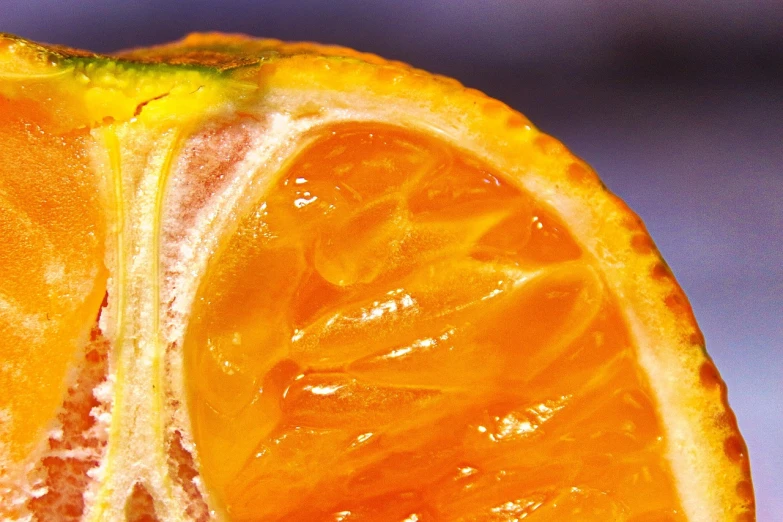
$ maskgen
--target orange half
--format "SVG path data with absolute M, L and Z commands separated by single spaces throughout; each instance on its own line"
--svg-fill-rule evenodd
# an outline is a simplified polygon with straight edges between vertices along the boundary
M 210 34 L 110 57 L 36 45 L 7 35 L 0 40 L 0 353 L 0 471 L 0 514 L 9 519 L 303 521 L 454 521 L 575 520 L 678 521 L 755 520 L 747 453 L 717 371 L 710 361 L 690 307 L 638 218 L 603 186 L 588 166 L 509 107 L 445 78 L 342 48 Z

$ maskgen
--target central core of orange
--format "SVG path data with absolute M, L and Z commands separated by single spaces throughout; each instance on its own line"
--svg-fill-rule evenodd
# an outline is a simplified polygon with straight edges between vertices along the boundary
M 382 124 L 353 124 L 322 128 L 285 169 L 260 201 L 240 218 L 211 261 L 197 295 L 184 346 L 189 405 L 195 443 L 205 484 L 231 520 L 350 521 L 512 521 L 535 515 L 534 520 L 679 520 L 680 510 L 665 459 L 662 432 L 644 379 L 638 372 L 631 338 L 605 281 L 554 214 L 478 159 L 426 135 Z

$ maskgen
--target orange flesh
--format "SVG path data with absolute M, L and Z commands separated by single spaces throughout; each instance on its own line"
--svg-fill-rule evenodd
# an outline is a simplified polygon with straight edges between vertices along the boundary
M 19 462 L 35 447 L 46 440 L 45 434 L 63 401 L 68 369 L 78 353 L 89 341 L 89 334 L 105 292 L 105 270 L 103 266 L 104 228 L 96 174 L 91 169 L 87 151 L 88 129 L 60 133 L 58 124 L 44 105 L 28 100 L 10 100 L 0 95 L 0 352 L 3 362 L 0 369 L 0 438 L 8 444 L 0 448 L 0 456 Z M 0 483 L 6 475 L 0 460 Z
M 200 288 L 185 343 L 187 381 L 194 436 L 207 489 L 233 520 L 511 521 L 536 514 L 535 520 L 683 520 L 665 457 L 662 430 L 647 386 L 635 363 L 631 339 L 614 299 L 566 229 L 551 212 L 477 160 L 430 137 L 381 124 L 346 124 L 323 129 L 286 169 L 261 202 L 250 210 L 214 257 Z
M 46 473 L 44 488 L 40 495 L 30 499 L 28 507 L 34 514 L 36 520 L 56 520 L 60 522 L 77 522 L 81 520 L 85 508 L 84 493 L 90 481 L 89 471 L 98 467 L 105 447 L 104 435 L 96 422 L 95 413 L 108 409 L 108 405 L 101 403 L 93 394 L 93 390 L 107 378 L 109 343 L 96 324 L 91 332 L 90 341 L 80 365 L 77 379 L 69 388 L 58 417 L 62 431 L 50 437 L 47 451 L 41 463 Z

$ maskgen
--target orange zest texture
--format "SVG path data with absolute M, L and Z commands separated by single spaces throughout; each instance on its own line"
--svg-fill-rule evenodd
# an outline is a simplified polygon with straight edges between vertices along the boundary
M 344 48 L 202 33 L 168 45 L 108 56 L 44 46 L 0 34 L 0 451 L 0 518 L 13 520 L 438 521 L 755 521 L 748 457 L 720 377 L 708 357 L 689 305 L 638 218 L 602 185 L 588 166 L 509 107 L 451 80 Z

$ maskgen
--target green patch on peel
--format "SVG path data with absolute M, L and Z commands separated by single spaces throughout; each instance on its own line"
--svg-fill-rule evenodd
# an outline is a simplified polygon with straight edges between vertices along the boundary
M 258 90 L 258 83 L 239 81 L 226 72 L 204 66 L 142 63 L 104 56 L 49 48 L 9 35 L 0 33 L 0 94 L 11 99 L 25 98 L 37 100 L 52 106 L 65 106 L 81 113 L 83 123 L 91 127 L 114 121 L 142 120 L 146 123 L 162 123 L 202 116 L 212 108 L 221 106 L 229 100 L 238 101 Z

